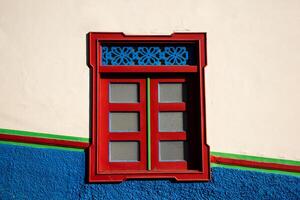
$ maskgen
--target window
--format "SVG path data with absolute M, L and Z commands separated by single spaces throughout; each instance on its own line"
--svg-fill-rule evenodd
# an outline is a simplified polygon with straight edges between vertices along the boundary
M 174 34 L 170 36 L 128 36 L 118 33 L 89 33 L 89 63 L 92 73 L 92 97 L 91 101 L 92 109 L 91 115 L 92 123 L 92 143 L 89 149 L 89 182 L 119 182 L 127 179 L 146 178 L 168 178 L 180 181 L 202 181 L 209 180 L 209 147 L 206 143 L 205 121 L 204 82 L 205 50 L 205 34 L 201 33 L 193 34 Z

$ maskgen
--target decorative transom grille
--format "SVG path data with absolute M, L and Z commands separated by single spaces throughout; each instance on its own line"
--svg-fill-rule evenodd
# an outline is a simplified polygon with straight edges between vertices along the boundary
M 114 46 L 102 45 L 102 65 L 126 65 L 124 66 L 133 65 L 141 65 L 143 66 L 148 65 L 152 66 L 171 65 L 171 66 L 176 65 L 189 65 L 193 64 L 193 58 L 192 60 L 194 49 L 189 46 L 163 46 L 159 45 L 155 46 Z

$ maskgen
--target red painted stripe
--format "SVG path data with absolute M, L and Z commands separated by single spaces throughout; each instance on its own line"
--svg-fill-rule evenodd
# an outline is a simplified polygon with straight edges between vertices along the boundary
M 211 156 L 211 162 L 218 164 L 233 165 L 242 166 L 247 167 L 264 169 L 277 170 L 293 172 L 300 172 L 300 167 L 298 166 L 288 165 L 284 164 L 270 163 L 253 161 L 236 159 L 219 157 L 215 156 Z
M 300 166 L 282 164 L 261 162 L 245 160 L 229 158 L 220 157 L 216 156 L 211 156 L 211 161 L 212 163 L 229 165 L 233 165 L 247 167 L 265 169 L 273 170 L 277 170 L 293 172 L 299 172 L 300 174 Z M 49 145 L 65 147 L 78 148 L 87 148 L 89 147 L 89 143 L 73 141 L 55 139 L 41 138 L 25 136 L 13 135 L 4 134 L 0 134 L 0 140 L 17 142 L 28 143 L 40 144 L 45 145 Z
M 59 146 L 63 147 L 80 148 L 85 148 L 89 147 L 89 143 L 75 141 L 63 140 L 55 139 L 41 138 L 25 136 L 13 135 L 4 134 L 0 134 L 0 140 L 10 141 L 17 142 L 30 143 L 48 145 Z

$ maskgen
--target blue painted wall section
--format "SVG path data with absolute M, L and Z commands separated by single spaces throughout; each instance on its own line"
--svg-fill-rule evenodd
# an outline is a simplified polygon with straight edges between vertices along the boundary
M 86 167 L 85 154 L 84 152 L 50 149 L 43 149 L 11 145 L 0 144 L 0 199 L 73 199 L 114 199 L 179 199 L 265 199 L 292 200 L 300 199 L 300 178 L 291 176 L 270 174 L 232 169 L 218 168 L 212 168 L 212 178 L 211 182 L 205 183 L 175 183 L 168 180 L 131 180 L 118 184 L 90 184 L 86 183 L 85 174 Z

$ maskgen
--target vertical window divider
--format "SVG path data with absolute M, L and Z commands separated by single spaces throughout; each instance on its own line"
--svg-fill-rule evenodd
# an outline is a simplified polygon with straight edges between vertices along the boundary
M 151 115 L 150 104 L 151 100 L 150 85 L 150 77 L 147 77 L 147 109 L 147 154 L 148 158 L 147 167 L 148 170 L 151 170 L 151 117 L 150 119 Z

